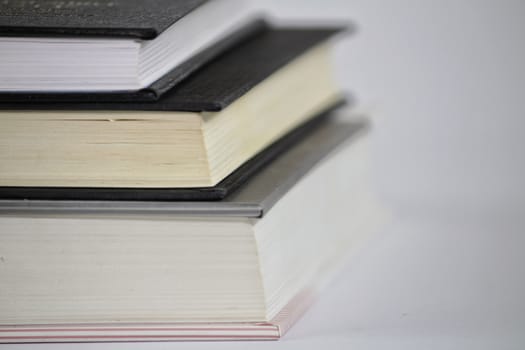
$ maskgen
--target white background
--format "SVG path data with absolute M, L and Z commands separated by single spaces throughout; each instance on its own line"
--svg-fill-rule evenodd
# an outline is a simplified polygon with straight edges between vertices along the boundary
M 357 36 L 343 42 L 337 50 L 337 76 L 342 85 L 358 97 L 360 110 L 372 116 L 374 122 L 372 163 L 374 188 L 392 215 L 392 220 L 351 258 L 347 267 L 306 315 L 282 341 L 269 343 L 197 343 L 18 345 L 14 349 L 313 349 L 324 347 L 332 349 L 525 349 L 525 185 L 525 2 L 521 0 L 396 0 L 349 0 L 345 1 L 261 0 L 262 4 L 284 19 L 353 19 L 361 28 Z

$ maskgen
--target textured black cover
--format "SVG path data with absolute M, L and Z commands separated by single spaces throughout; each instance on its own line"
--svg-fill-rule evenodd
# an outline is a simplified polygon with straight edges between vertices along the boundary
M 49 187 L 0 187 L 0 200 L 95 200 L 128 201 L 214 201 L 221 200 L 236 190 L 269 163 L 281 154 L 312 132 L 322 123 L 326 122 L 332 111 L 348 101 L 341 100 L 323 113 L 315 117 L 287 134 L 248 161 L 214 187 L 196 188 L 99 188 Z
M 42 102 L 42 95 L 28 94 L 16 94 L 0 93 L 0 109 L 9 110 L 138 110 L 161 111 L 217 111 L 223 109 L 279 69 L 311 48 L 345 29 L 349 32 L 352 28 L 332 27 L 334 28 L 290 28 L 268 29 L 245 41 L 206 65 L 168 91 L 159 99 L 155 101 L 131 102 L 107 102 L 108 99 L 120 98 L 114 94 L 94 94 L 82 96 L 89 101 L 84 103 L 60 102 Z M 67 100 L 65 95 L 50 95 L 52 100 Z M 131 94 L 127 97 L 136 100 L 140 100 L 140 96 Z
M 144 39 L 153 39 L 174 23 L 208 0 L 88 0 L 84 1 L 54 0 L 1 0 L 0 5 L 0 36 L 79 36 L 130 37 Z

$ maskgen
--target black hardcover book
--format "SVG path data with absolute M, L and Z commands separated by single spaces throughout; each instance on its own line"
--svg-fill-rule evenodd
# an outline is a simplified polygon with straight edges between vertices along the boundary
M 44 102 L 36 95 L 27 94 L 18 96 L 19 101 L 11 100 L 7 93 L 0 94 L 0 110 L 102 110 L 106 111 L 121 110 L 166 111 L 218 111 L 224 109 L 241 96 L 281 68 L 309 50 L 327 40 L 344 29 L 346 34 L 353 31 L 352 27 L 343 28 L 339 27 L 326 28 L 288 28 L 268 29 L 220 56 L 215 60 L 209 63 L 166 93 L 159 100 L 150 102 L 136 101 L 126 103 L 101 101 L 98 94 L 85 95 L 86 102 L 70 102 L 62 94 L 48 95 L 51 100 L 61 100 L 57 102 Z
M 96 100 L 119 101 L 154 100 L 207 62 L 265 27 L 260 11 L 243 0 L 132 0 L 70 1 L 44 0 L 35 1 L 17 0 L 7 0 L 0 3 L 0 101 L 54 101 L 59 100 L 82 101 Z

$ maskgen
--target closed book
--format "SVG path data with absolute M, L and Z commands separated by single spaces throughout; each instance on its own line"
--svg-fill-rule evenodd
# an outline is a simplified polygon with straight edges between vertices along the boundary
M 216 201 L 225 199 L 241 187 L 254 176 L 300 141 L 306 138 L 330 119 L 334 111 L 342 105 L 348 105 L 348 101 L 342 100 L 337 104 L 291 131 L 253 157 L 216 185 L 211 187 L 181 188 L 117 188 L 89 187 L 22 187 L 8 186 L 0 187 L 0 200 L 50 200 L 69 201 L 74 200 L 103 201 Z
M 0 4 L 0 101 L 40 101 L 61 100 L 84 101 L 93 99 L 130 101 L 141 100 L 155 100 L 190 74 L 223 52 L 265 27 L 259 9 L 242 0 L 186 0 L 68 1 L 43 0 L 39 1 L 10 0 Z

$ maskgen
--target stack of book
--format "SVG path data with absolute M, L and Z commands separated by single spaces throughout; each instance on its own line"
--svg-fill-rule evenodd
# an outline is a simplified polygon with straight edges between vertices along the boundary
M 366 120 L 342 121 L 330 116 L 346 101 L 332 78 L 330 49 L 334 36 L 344 28 L 308 27 L 296 28 L 273 27 L 265 21 L 258 10 L 242 0 L 187 0 L 66 2 L 49 0 L 36 2 L 10 1 L 0 5 L 0 313 L 0 342 L 32 342 L 278 339 L 309 304 L 320 285 L 372 222 L 373 204 L 368 195 L 366 183 Z

